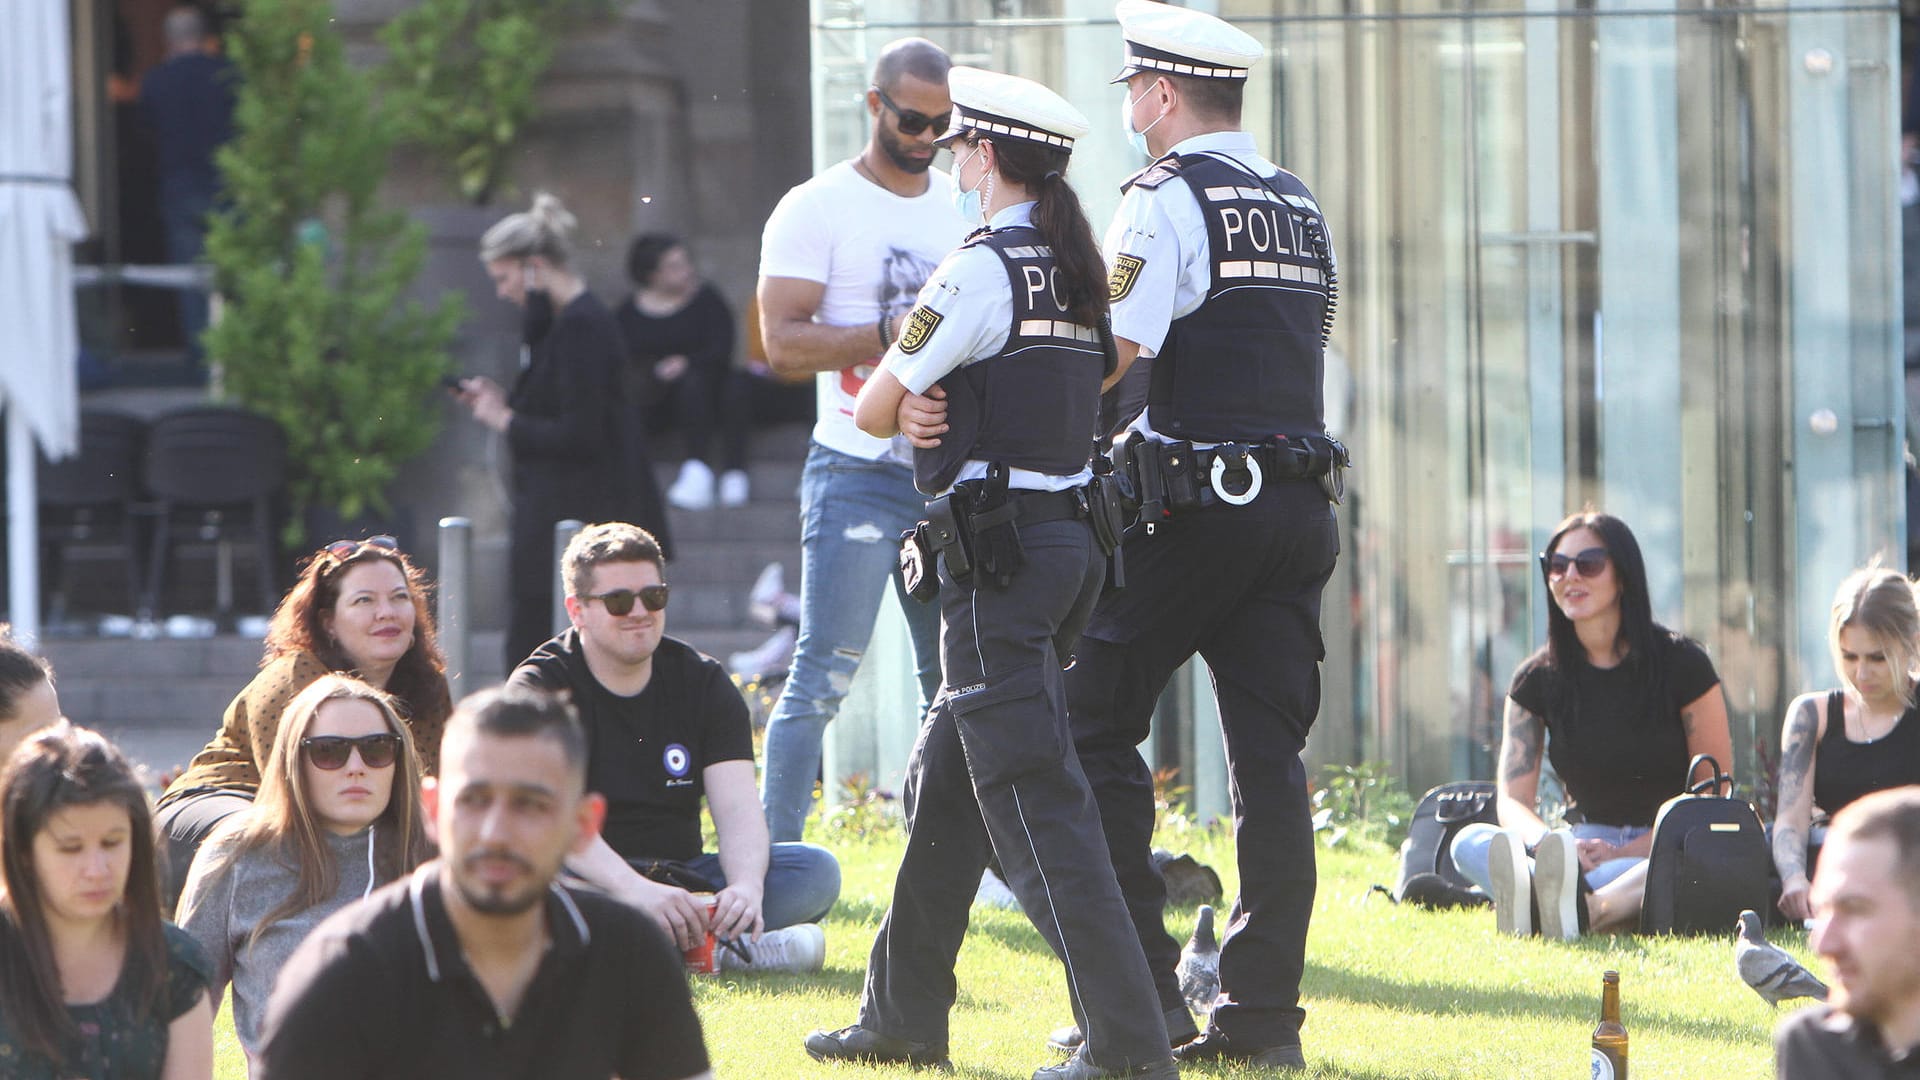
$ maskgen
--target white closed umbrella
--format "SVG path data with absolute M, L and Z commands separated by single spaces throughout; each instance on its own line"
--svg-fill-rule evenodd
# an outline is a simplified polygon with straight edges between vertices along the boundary
M 7 0 L 9 31 L 0 35 L 0 407 L 6 418 L 11 618 L 19 635 L 32 642 L 38 638 L 37 496 L 34 445 L 56 461 L 77 451 L 79 420 L 76 362 L 77 335 L 70 246 L 87 236 L 86 222 L 72 187 L 71 75 L 68 0 Z

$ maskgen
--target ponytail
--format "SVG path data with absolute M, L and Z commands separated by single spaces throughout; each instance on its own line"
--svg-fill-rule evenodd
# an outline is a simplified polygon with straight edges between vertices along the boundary
M 1005 139 L 996 142 L 998 169 L 1008 180 L 1022 185 L 1037 198 L 1031 221 L 1053 251 L 1065 308 L 1077 324 L 1094 327 L 1108 311 L 1108 272 L 1091 227 L 1075 191 L 1063 176 L 1070 159 L 1070 151 L 1023 140 Z

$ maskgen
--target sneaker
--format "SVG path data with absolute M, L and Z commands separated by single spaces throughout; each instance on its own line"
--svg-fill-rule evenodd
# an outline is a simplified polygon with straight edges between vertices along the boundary
M 1016 896 L 1006 884 L 991 868 L 983 871 L 974 902 L 974 904 L 1009 910 L 1020 910 L 1020 904 Z
M 718 499 L 722 507 L 735 508 L 744 506 L 749 502 L 750 486 L 748 474 L 744 470 L 734 469 L 722 472 L 718 484 Z
M 832 1032 L 814 1031 L 804 1039 L 804 1047 L 809 1056 L 819 1061 L 843 1060 L 870 1063 L 904 1064 L 917 1068 L 932 1068 L 942 1071 L 953 1071 L 946 1047 L 891 1037 L 856 1024 Z
M 1498 932 L 1523 937 L 1532 933 L 1532 872 L 1524 847 L 1516 833 L 1502 829 L 1495 833 L 1489 844 L 1489 873 Z
M 1183 1005 L 1164 1011 L 1164 1018 L 1169 1037 L 1170 1048 L 1177 1048 L 1197 1038 L 1200 1032 L 1192 1017 Z M 1053 1030 L 1048 1039 L 1049 1048 L 1069 1054 L 1076 1053 L 1084 1043 L 1084 1033 L 1077 1023 Z
M 1137 1078 L 1141 1080 L 1179 1080 L 1178 1066 L 1171 1060 L 1127 1068 L 1111 1069 L 1092 1064 L 1082 1050 L 1061 1064 L 1041 1067 L 1034 1072 L 1032 1080 L 1102 1080 L 1106 1078 Z
M 1262 1047 L 1255 1047 L 1232 1043 L 1225 1034 L 1217 1029 L 1211 1028 L 1197 1038 L 1175 1049 L 1174 1056 L 1179 1063 L 1219 1061 L 1237 1062 L 1275 1068 L 1305 1068 L 1305 1062 L 1302 1047 L 1297 1041 Z
M 797 639 L 797 629 L 792 626 L 784 626 L 777 630 L 759 646 L 754 649 L 730 654 L 727 663 L 728 671 L 744 678 L 764 678 L 775 675 L 785 675 L 789 668 Z
M 763 932 L 758 942 L 748 938 L 734 939 L 731 944 L 715 948 L 720 957 L 719 970 L 726 971 L 779 972 L 814 972 L 823 969 L 825 955 L 824 932 L 820 925 L 808 923 Z
M 713 506 L 715 481 L 714 474 L 707 464 L 695 458 L 688 458 L 683 463 L 675 481 L 666 493 L 667 502 L 674 508 L 691 511 L 709 510 Z
M 783 566 L 776 561 L 765 566 L 757 577 L 748 594 L 749 615 L 752 620 L 766 627 L 799 624 L 799 598 L 785 591 Z
M 1577 907 L 1579 900 L 1578 880 L 1580 871 L 1576 841 L 1570 832 L 1549 832 L 1536 847 L 1533 880 L 1542 936 L 1550 940 L 1576 940 L 1580 935 Z
M 1407 880 L 1401 898 L 1403 902 L 1430 909 L 1489 906 L 1494 902 L 1487 894 L 1474 887 L 1457 884 L 1435 873 L 1415 874 Z

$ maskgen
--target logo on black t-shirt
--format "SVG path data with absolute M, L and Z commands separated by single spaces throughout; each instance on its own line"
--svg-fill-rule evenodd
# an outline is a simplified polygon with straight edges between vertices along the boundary
M 678 786 L 678 782 L 685 782 L 691 767 L 691 755 L 685 746 L 676 742 L 666 747 L 661 761 L 669 777 L 669 786 Z

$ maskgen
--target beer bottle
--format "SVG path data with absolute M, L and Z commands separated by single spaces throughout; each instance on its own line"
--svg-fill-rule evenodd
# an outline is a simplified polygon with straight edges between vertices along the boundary
M 1617 971 L 1606 971 L 1603 977 L 1603 990 L 1601 1018 L 1592 1035 L 1591 1080 L 1628 1080 L 1628 1033 L 1620 1018 L 1620 1000 L 1619 977 Z

